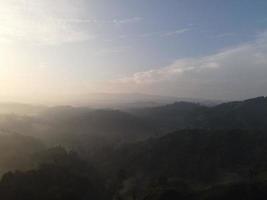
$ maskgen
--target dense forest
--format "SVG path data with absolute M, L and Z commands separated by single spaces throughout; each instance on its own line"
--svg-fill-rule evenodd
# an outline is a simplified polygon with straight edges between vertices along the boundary
M 71 199 L 80 200 L 92 199 L 107 200 L 159 200 L 186 199 L 190 200 L 233 199 L 266 199 L 267 193 L 267 97 L 260 97 L 252 99 L 209 106 L 197 103 L 185 102 L 179 102 L 162 106 L 135 108 L 128 108 L 123 110 L 97 109 L 64 106 L 60 107 L 41 107 L 26 105 L 13 106 L 12 113 L 4 112 L 0 115 L 0 199 L 11 200 L 34 200 L 38 199 L 65 200 Z M 5 108 L 6 104 L 0 106 L 0 110 Z

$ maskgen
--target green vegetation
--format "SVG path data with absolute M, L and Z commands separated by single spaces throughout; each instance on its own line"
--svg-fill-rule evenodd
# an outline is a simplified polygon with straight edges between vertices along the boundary
M 175 199 L 197 200 L 266 199 L 267 195 L 267 99 L 262 97 L 239 102 L 231 102 L 212 107 L 208 107 L 191 103 L 182 102 L 160 107 L 130 110 L 130 113 L 114 110 L 96 110 L 81 108 L 64 107 L 50 108 L 36 116 L 1 115 L 0 120 L 0 168 L 3 175 L 0 184 L 0 199 L 11 200 L 51 199 L 60 200 L 110 199 L 119 200 L 170 200 Z

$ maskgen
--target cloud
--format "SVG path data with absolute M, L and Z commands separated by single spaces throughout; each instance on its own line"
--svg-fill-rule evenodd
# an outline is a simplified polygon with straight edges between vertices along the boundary
M 255 41 L 234 47 L 226 49 L 214 54 L 207 56 L 195 58 L 179 59 L 168 66 L 157 69 L 152 69 L 147 71 L 139 72 L 127 77 L 112 81 L 106 85 L 109 91 L 145 92 L 149 93 L 169 95 L 176 95 L 182 97 L 194 97 L 224 99 L 229 99 L 246 98 L 261 95 L 267 95 L 267 31 L 258 37 Z
M 158 37 L 169 37 L 177 35 L 180 35 L 190 31 L 192 30 L 189 28 L 182 28 L 184 29 L 171 30 L 167 31 L 163 31 L 151 32 L 138 35 L 138 37 L 142 38 L 155 37 L 155 36 Z
M 119 19 L 115 19 L 111 21 L 115 24 L 121 25 L 122 24 L 127 24 L 139 22 L 143 19 L 140 17 L 132 17 L 134 18 Z
M 78 20 L 79 14 L 79 8 L 81 1 L 76 1 L 76 4 L 69 0 L 37 0 L 33 1 L 29 0 L 0 0 L 0 42 L 25 42 L 34 44 L 51 45 L 64 43 L 84 41 L 95 37 L 88 32 L 65 18 L 70 16 Z
M 176 35 L 178 35 L 182 34 L 191 30 L 192 29 L 187 28 L 181 29 L 180 29 L 173 31 L 166 32 L 160 35 L 163 37 L 168 37 Z
M 228 32 L 230 33 L 225 33 L 219 34 L 214 37 L 219 38 L 231 37 L 236 36 L 236 33 Z
M 105 48 L 99 49 L 101 50 L 96 50 L 94 53 L 95 56 L 104 56 L 117 54 L 121 54 L 130 49 L 132 47 L 128 46 L 121 46 L 119 47 Z
M 76 18 L 72 19 L 65 19 L 63 20 L 69 22 L 74 23 L 81 23 L 98 24 L 106 24 L 123 25 L 128 24 L 135 23 L 139 22 L 143 20 L 143 18 L 139 17 L 131 17 L 133 18 L 116 19 L 107 20 L 93 19 Z

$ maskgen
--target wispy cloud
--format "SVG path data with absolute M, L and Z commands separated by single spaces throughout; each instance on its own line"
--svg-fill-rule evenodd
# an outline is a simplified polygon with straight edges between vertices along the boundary
M 105 48 L 103 48 L 94 52 L 94 55 L 97 56 L 104 56 L 117 54 L 121 54 L 125 52 L 131 48 L 130 46 L 123 46 L 119 47 Z
M 110 91 L 147 92 L 166 95 L 175 94 L 180 96 L 193 97 L 216 98 L 222 99 L 235 98 L 244 98 L 256 96 L 260 94 L 267 95 L 267 82 L 266 78 L 267 74 L 267 33 L 265 32 L 258 37 L 255 41 L 235 47 L 224 50 L 218 53 L 203 57 L 196 58 L 180 59 L 177 60 L 171 65 L 157 69 L 152 69 L 147 71 L 139 72 L 127 77 L 123 77 L 117 80 L 111 81 L 108 85 L 108 90 Z
M 122 24 L 127 24 L 136 23 L 142 21 L 143 18 L 139 17 L 132 17 L 134 18 L 119 19 L 115 19 L 111 21 L 115 24 L 121 25 Z
M 131 39 L 135 38 L 133 39 L 143 38 L 160 37 L 169 37 L 181 35 L 192 30 L 193 29 L 187 28 L 184 28 L 175 30 L 160 31 L 150 32 L 134 35 L 133 36 L 127 35 L 121 35 L 120 34 L 119 39 L 126 39 L 133 38 Z
M 139 22 L 143 20 L 143 18 L 139 17 L 133 17 L 131 18 L 123 18 L 117 19 L 117 18 L 109 20 L 99 19 L 94 19 L 78 18 L 69 19 L 71 18 L 60 19 L 63 21 L 73 23 L 81 23 L 98 24 L 107 24 L 122 25 L 135 23 Z
M 77 12 L 73 5 L 71 4 L 69 0 L 64 1 L 40 0 L 33 1 L 27 0 L 10 0 L 8 1 L 0 1 L 0 21 L 1 25 L 0 30 L 0 41 L 13 42 L 24 42 L 36 44 L 43 44 L 48 45 L 82 41 L 89 40 L 95 37 L 87 31 L 80 28 L 67 20 L 63 20 L 68 14 L 74 18 L 78 18 Z
M 181 35 L 187 32 L 191 31 L 191 29 L 189 28 L 184 28 L 180 29 L 174 30 L 161 31 L 146 33 L 138 35 L 138 37 L 144 38 L 151 37 L 169 37 Z
M 184 29 L 177 29 L 179 30 L 165 32 L 160 35 L 163 37 L 168 37 L 178 35 L 180 35 L 187 32 L 191 30 L 192 29 L 186 28 L 182 28 Z
M 222 33 L 215 36 L 216 38 L 220 38 L 231 37 L 236 36 L 236 33 L 230 32 L 228 33 Z

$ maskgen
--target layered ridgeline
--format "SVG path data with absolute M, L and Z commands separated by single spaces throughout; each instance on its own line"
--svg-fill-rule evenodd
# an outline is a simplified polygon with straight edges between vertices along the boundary
M 117 110 L 97 110 L 85 108 L 63 107 L 52 107 L 54 108 L 49 108 L 35 116 L 22 116 L 10 114 L 0 115 L 0 130 L 17 133 L 41 139 L 47 146 L 62 145 L 68 148 L 73 149 L 73 148 L 81 150 L 83 149 L 92 151 L 96 148 L 100 148 L 107 145 L 114 145 L 128 141 L 132 141 L 141 140 L 154 134 L 154 128 L 143 120 L 131 114 Z
M 267 129 L 267 97 L 257 97 L 259 98 L 249 99 L 250 100 L 232 102 L 220 104 L 216 106 L 210 107 L 199 104 L 187 102 L 179 102 L 160 107 L 137 109 L 130 111 L 135 115 L 148 121 L 155 127 L 160 131 L 164 133 L 181 129 L 195 129 L 193 128 L 202 129 Z
M 259 97 L 243 101 L 225 103 L 215 106 L 206 106 L 198 103 L 182 102 L 177 102 L 173 104 L 169 104 L 164 106 L 124 110 L 124 111 L 108 109 L 92 109 L 81 107 L 72 107 L 68 106 L 58 107 L 44 107 L 33 115 L 5 114 L 0 115 L 0 130 L 5 130 L 41 138 L 45 140 L 49 140 L 54 143 L 58 142 L 62 143 L 62 136 L 66 136 L 65 140 L 71 140 L 78 135 L 89 139 L 92 137 L 99 137 L 104 140 L 123 141 L 143 139 L 152 136 L 164 134 L 181 129 L 263 129 L 267 128 L 267 97 Z
M 99 109 L 92 109 L 80 107 L 50 107 L 44 108 L 34 115 L 27 115 L 5 114 L 0 115 L 0 130 L 7 132 L 16 133 L 36 138 L 40 140 L 48 146 L 62 145 L 69 149 L 73 149 L 81 152 L 94 154 L 95 151 L 115 146 L 120 145 L 126 142 L 132 142 L 149 138 L 161 136 L 174 131 L 184 129 L 216 129 L 229 130 L 233 129 L 254 130 L 263 130 L 267 128 L 267 98 L 263 97 L 243 101 L 226 103 L 211 107 L 189 102 L 180 102 L 158 107 L 133 109 L 126 111 Z
M 0 116 L 0 127 L 3 132 L 0 136 L 0 168 L 3 174 L 9 170 L 14 171 L 5 174 L 0 182 L 0 199 L 14 200 L 19 198 L 14 194 L 20 194 L 19 199 L 36 199 L 39 194 L 45 198 L 61 200 L 72 199 L 134 199 L 138 200 L 191 199 L 266 199 L 267 181 L 267 98 L 260 97 L 253 99 L 237 102 L 226 103 L 211 107 L 187 102 L 180 102 L 164 106 L 131 110 L 127 112 L 116 110 L 98 110 L 85 108 L 65 107 L 46 108 L 36 115 L 24 115 L 4 114 Z M 45 151 L 58 144 L 64 147 Z
M 169 191 L 173 191 L 176 197 L 169 199 L 176 199 L 180 196 L 187 195 L 193 196 L 192 199 L 217 199 L 213 195 L 225 193 L 226 196 L 222 199 L 243 199 L 245 194 L 253 195 L 247 199 L 253 199 L 257 195 L 266 194 L 267 184 L 267 131 L 227 130 L 223 131 L 209 130 L 185 130 L 172 133 L 162 137 L 151 139 L 141 142 L 124 145 L 118 148 L 114 148 L 113 151 L 104 152 L 95 159 L 96 166 L 106 178 L 115 181 L 121 181 L 116 191 L 120 191 L 121 199 L 126 199 L 131 195 L 135 195 L 140 199 L 156 199 L 160 196 Z M 230 198 L 229 193 L 233 193 L 238 196 Z M 191 199 L 190 197 L 180 199 Z
M 243 131 L 183 130 L 162 137 L 126 144 L 98 152 L 94 158 L 80 159 L 78 155 L 72 151 L 68 152 L 61 148 L 57 148 L 37 153 L 33 158 L 34 162 L 39 163 L 37 168 L 23 172 L 19 171 L 6 173 L 0 182 L 0 198 L 8 200 L 24 199 L 33 200 L 37 198 L 44 199 L 58 200 L 75 199 L 79 200 L 88 199 L 106 199 L 167 200 L 182 199 L 203 200 L 220 199 L 224 200 L 233 199 L 265 199 L 267 187 L 267 134 L 263 131 Z
M 48 146 L 62 145 L 69 149 L 73 149 L 82 152 L 87 155 L 90 151 L 91 155 L 100 150 L 123 144 L 126 142 L 132 142 L 149 138 L 161 136 L 174 131 L 184 129 L 216 129 L 229 130 L 233 129 L 254 130 L 263 130 L 267 128 L 267 98 L 263 97 L 256 98 L 243 101 L 226 103 L 211 107 L 195 103 L 185 102 L 180 102 L 158 107 L 133 109 L 126 111 L 99 109 L 92 109 L 80 107 L 71 107 L 67 106 L 59 107 L 44 107 L 33 115 L 4 114 L 0 115 L 0 130 L 7 132 L 16 133 L 33 137 L 40 140 Z M 24 110 L 31 107 L 27 105 Z M 20 110 L 22 105 L 19 105 Z
M 162 137 L 150 139 L 144 141 L 121 145 L 108 152 L 104 152 L 100 158 L 99 156 L 94 160 L 100 160 L 99 168 L 103 162 L 103 173 L 110 174 L 116 174 L 119 170 L 123 169 L 129 177 L 142 173 L 142 175 L 150 178 L 160 176 L 171 178 L 183 179 L 195 183 L 203 183 L 237 181 L 247 179 L 252 171 L 257 175 L 267 172 L 267 131 L 224 130 L 183 130 L 168 134 Z

